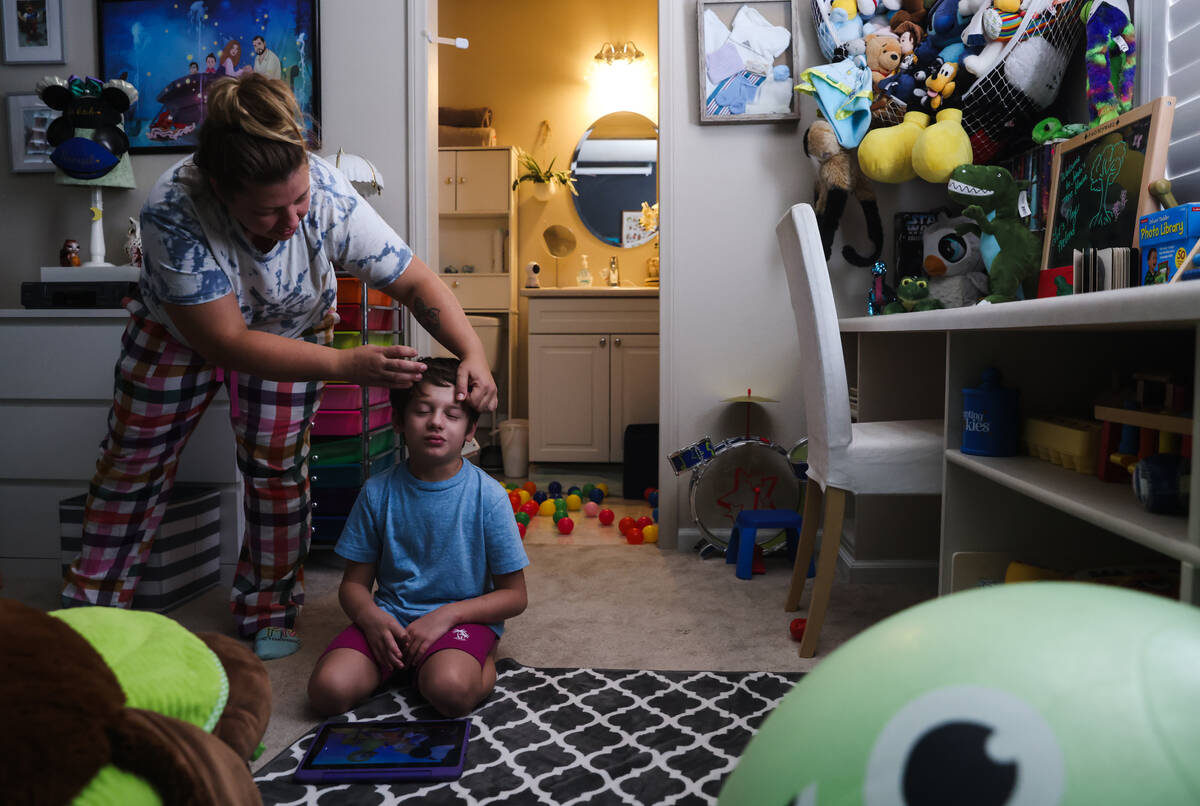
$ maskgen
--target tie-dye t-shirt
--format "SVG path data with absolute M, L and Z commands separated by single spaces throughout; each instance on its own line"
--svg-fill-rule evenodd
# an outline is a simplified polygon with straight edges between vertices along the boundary
M 144 261 L 140 289 L 152 319 L 166 326 L 177 339 L 186 343 L 161 304 L 189 305 L 209 302 L 231 293 L 236 296 L 248 328 L 294 338 L 320 323 L 336 300 L 335 266 L 365 281 L 372 289 L 384 288 L 397 278 L 411 262 L 412 250 L 355 190 L 343 174 L 319 156 L 309 154 L 311 208 L 292 237 L 264 253 L 257 248 L 212 192 L 188 156 L 163 174 L 150 193 L 141 215 Z

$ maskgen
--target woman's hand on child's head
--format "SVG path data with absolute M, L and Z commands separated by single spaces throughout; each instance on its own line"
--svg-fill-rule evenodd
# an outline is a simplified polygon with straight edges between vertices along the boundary
M 404 655 L 410 664 L 415 665 L 430 646 L 458 623 L 445 606 L 424 615 L 409 624 L 407 630 L 407 644 L 404 650 Z
M 406 631 L 393 616 L 380 608 L 376 607 L 373 612 L 363 617 L 362 622 L 358 624 L 377 660 L 383 663 L 387 672 L 405 667 L 404 654 L 401 648 L 409 639 Z
M 408 388 L 420 380 L 427 366 L 414 360 L 417 352 L 414 348 L 402 345 L 381 346 L 377 345 L 365 345 L 341 352 L 343 366 L 342 379 L 362 385 Z
M 478 413 L 496 411 L 498 400 L 497 387 L 486 359 L 481 356 L 472 356 L 462 360 L 458 369 L 456 387 L 456 400 L 467 400 Z

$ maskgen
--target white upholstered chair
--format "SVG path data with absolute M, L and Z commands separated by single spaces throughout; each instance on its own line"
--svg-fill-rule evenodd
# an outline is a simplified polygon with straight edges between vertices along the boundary
M 797 610 L 824 509 L 823 535 L 806 628 L 799 651 L 801 658 L 814 655 L 833 584 L 844 521 L 846 494 L 889 495 L 941 494 L 944 440 L 942 419 L 851 423 L 846 369 L 833 293 L 814 212 L 808 204 L 796 204 L 780 220 L 777 231 L 801 348 L 798 358 L 808 430 L 808 475 L 802 528 L 785 610 Z

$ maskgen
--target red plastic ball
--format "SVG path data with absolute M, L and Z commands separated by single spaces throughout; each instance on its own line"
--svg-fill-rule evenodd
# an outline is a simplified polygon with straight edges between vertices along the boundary
M 640 528 L 643 528 L 649 525 L 652 525 L 654 521 L 650 516 L 641 516 L 636 520 L 635 525 Z
M 643 499 L 647 501 L 652 493 L 657 491 L 657 488 L 651 487 L 646 487 L 643 492 Z
M 790 633 L 793 639 L 797 641 L 802 640 L 807 624 L 807 618 L 796 618 L 791 621 L 789 628 Z
M 611 509 L 606 508 L 600 510 L 598 514 L 599 522 L 603 525 L 610 525 L 614 522 L 615 514 Z
M 524 512 L 532 517 L 537 515 L 539 510 L 539 504 L 531 499 L 520 507 L 520 511 Z
M 528 481 L 523 484 L 521 488 L 527 491 L 532 496 L 537 490 L 536 482 Z
M 621 519 L 618 524 L 618 528 L 623 535 L 627 535 L 629 529 L 635 526 L 636 522 L 632 517 L 626 516 Z
M 515 492 L 509 493 L 509 499 L 514 513 L 520 511 L 521 504 L 519 496 Z
M 564 517 L 557 521 L 557 527 L 560 533 L 565 535 L 572 532 L 574 525 L 574 521 L 569 517 Z
M 517 524 L 519 533 L 521 538 L 524 539 L 526 534 L 527 529 L 526 524 L 518 522 Z
M 635 525 L 629 528 L 625 533 L 625 536 L 629 544 L 642 544 L 644 541 L 644 535 L 642 529 Z

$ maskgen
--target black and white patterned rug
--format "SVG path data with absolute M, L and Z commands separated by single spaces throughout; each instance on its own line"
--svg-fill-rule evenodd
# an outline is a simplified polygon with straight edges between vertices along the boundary
M 291 777 L 313 737 L 315 728 L 258 771 L 255 779 L 266 805 L 316 806 L 369 804 L 376 806 L 406 802 L 426 804 L 713 804 L 722 784 L 763 719 L 800 678 L 800 673 L 615 670 L 529 667 L 502 658 L 494 694 L 472 714 L 472 732 L 463 775 L 458 781 L 426 784 L 313 786 L 294 783 Z M 341 718 L 347 721 L 437 718 L 437 714 L 408 687 L 386 691 Z

